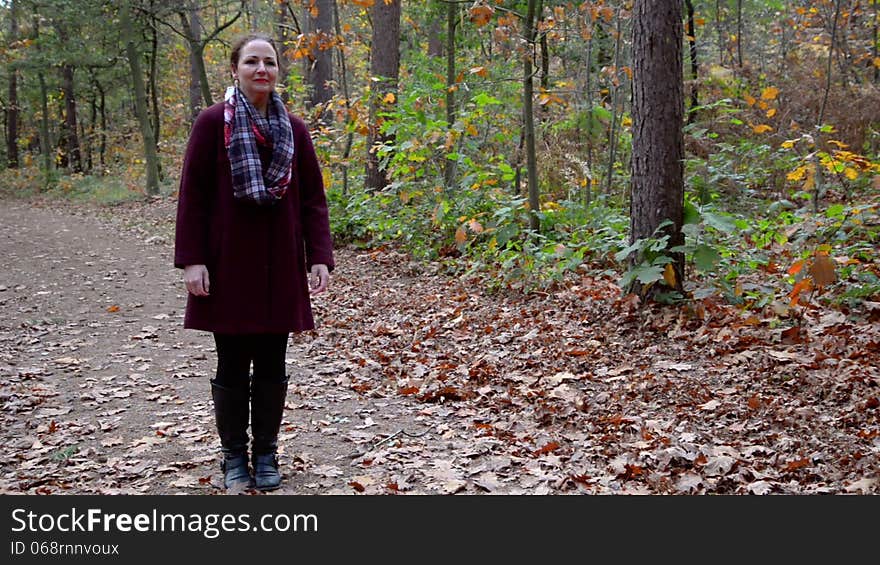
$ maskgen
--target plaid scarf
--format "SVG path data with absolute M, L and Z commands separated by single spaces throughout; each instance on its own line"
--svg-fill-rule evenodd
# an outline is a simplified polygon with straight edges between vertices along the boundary
M 262 116 L 238 88 L 230 87 L 226 89 L 224 115 L 224 140 L 231 166 L 234 195 L 237 199 L 249 200 L 262 205 L 272 204 L 283 197 L 291 181 L 294 150 L 293 133 L 286 109 L 278 94 L 273 92 L 269 105 L 268 119 Z M 271 162 L 264 173 L 257 146 L 272 147 Z

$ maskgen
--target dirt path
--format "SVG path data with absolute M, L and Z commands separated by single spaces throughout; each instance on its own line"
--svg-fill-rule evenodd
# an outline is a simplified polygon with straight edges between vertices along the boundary
M 219 493 L 215 434 L 208 382 L 214 363 L 213 341 L 208 333 L 182 330 L 184 295 L 179 272 L 173 268 L 167 236 L 138 237 L 83 213 L 72 215 L 34 207 L 22 202 L 3 202 L 0 208 L 0 256 L 4 265 L 0 281 L 0 397 L 3 408 L 2 441 L 6 447 L 0 456 L 0 493 Z M 351 462 L 369 446 L 404 428 L 414 433 L 424 428 L 405 401 L 374 401 L 328 379 L 328 364 L 307 356 L 308 342 L 301 339 L 292 343 L 287 354 L 292 383 L 280 442 L 286 494 L 356 492 L 352 485 Z M 361 478 L 361 483 L 385 488 L 379 479 Z
M 389 249 L 362 251 L 339 249 L 331 291 L 314 302 L 319 331 L 292 336 L 287 358 L 292 381 L 280 442 L 285 494 L 408 494 L 707 493 L 880 493 L 880 303 L 866 301 L 859 311 L 805 306 L 799 328 L 775 314 L 745 311 L 708 299 L 681 308 L 637 307 L 611 281 L 583 274 L 550 293 L 487 295 L 478 285 L 453 279 Z M 0 401 L 1 411 L 0 493 L 219 493 L 218 448 L 208 390 L 215 357 L 211 335 L 182 329 L 184 290 L 171 259 L 175 202 L 171 198 L 108 209 L 38 201 L 0 201 Z

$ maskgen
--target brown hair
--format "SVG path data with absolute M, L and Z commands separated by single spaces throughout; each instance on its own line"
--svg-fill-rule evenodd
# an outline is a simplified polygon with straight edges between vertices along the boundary
M 231 64 L 233 67 L 237 67 L 239 61 L 241 50 L 248 44 L 253 41 L 265 41 L 273 48 L 279 65 L 281 64 L 280 57 L 280 53 L 273 38 L 265 33 L 254 32 L 239 37 L 233 44 L 230 59 Z

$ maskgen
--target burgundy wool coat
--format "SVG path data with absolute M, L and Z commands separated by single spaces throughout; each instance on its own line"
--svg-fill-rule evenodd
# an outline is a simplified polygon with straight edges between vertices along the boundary
M 185 328 L 232 334 L 300 332 L 314 328 L 307 277 L 312 264 L 326 264 L 332 272 L 334 260 L 322 175 L 307 126 L 300 118 L 290 115 L 294 140 L 294 158 L 291 184 L 283 198 L 270 207 L 234 199 L 230 164 L 224 144 L 224 107 L 222 102 L 201 111 L 193 126 L 183 162 L 177 212 L 174 265 L 178 268 L 196 264 L 205 264 L 209 274 L 209 296 L 199 298 L 188 293 L 184 324 Z M 271 159 L 271 150 L 260 147 L 260 155 L 265 170 Z

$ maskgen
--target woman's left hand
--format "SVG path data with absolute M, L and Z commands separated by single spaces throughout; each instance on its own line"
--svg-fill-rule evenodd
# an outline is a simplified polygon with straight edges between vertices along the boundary
M 329 268 L 324 264 L 316 264 L 312 266 L 309 284 L 309 289 L 312 294 L 319 294 L 323 292 L 328 288 L 330 280 Z

